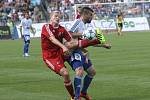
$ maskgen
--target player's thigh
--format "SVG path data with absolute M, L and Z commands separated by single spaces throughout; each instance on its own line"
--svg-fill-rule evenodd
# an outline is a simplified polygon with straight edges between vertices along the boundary
M 44 59 L 44 61 L 49 68 L 58 74 L 60 74 L 60 70 L 65 67 L 63 58 L 62 57 L 58 57 L 54 59 L 50 58 L 46 59 Z
M 83 55 L 81 50 L 78 51 L 74 52 L 73 52 L 69 60 L 68 61 L 69 65 L 71 66 L 73 70 L 77 69 L 79 67 L 83 67 L 83 65 L 85 61 L 84 55 Z
M 120 23 L 120 27 L 122 30 L 123 26 L 123 23 Z
M 82 77 L 84 73 L 84 69 L 83 66 L 81 66 L 75 69 L 76 76 L 78 76 Z
M 66 67 L 62 67 L 59 72 L 59 74 L 68 80 L 69 78 L 69 72 Z
M 93 65 L 92 64 L 91 60 L 89 59 L 84 63 L 84 67 L 83 65 L 85 71 L 89 74 L 87 75 L 94 76 L 95 76 L 96 72 L 96 71 Z
M 122 23 L 118 23 L 118 28 L 122 28 L 123 24 L 122 26 Z
M 85 60 L 83 66 L 84 70 L 86 70 L 90 68 L 91 66 L 92 68 L 92 63 L 90 59 L 86 56 L 85 55 Z
M 30 36 L 28 35 L 24 35 L 23 38 L 25 43 L 30 43 Z

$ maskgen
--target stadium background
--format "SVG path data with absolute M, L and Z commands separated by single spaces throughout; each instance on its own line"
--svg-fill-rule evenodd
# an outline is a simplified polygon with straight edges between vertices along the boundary
M 70 24 L 75 18 L 77 15 L 77 11 L 78 7 L 85 6 L 90 6 L 95 12 L 94 19 L 97 20 L 96 25 L 102 29 L 105 30 L 116 30 L 116 15 L 121 12 L 123 13 L 124 17 L 124 26 L 123 31 L 145 31 L 149 30 L 150 16 L 150 1 L 137 1 L 133 0 L 129 1 L 125 0 L 124 1 L 120 1 L 102 0 L 52 0 L 2 0 L 0 3 L 0 27 L 1 31 L 0 38 L 9 38 L 16 39 L 22 37 L 20 36 L 20 32 L 18 29 L 21 19 L 23 19 L 23 12 L 27 10 L 28 10 L 30 15 L 33 20 L 34 25 L 33 25 L 36 29 L 37 33 L 36 31 L 35 37 L 40 37 L 41 27 L 44 23 L 49 22 L 49 13 L 53 11 L 54 10 L 60 10 L 62 15 L 61 22 L 62 20 L 62 25 L 63 25 L 67 28 L 68 23 Z M 5 35 L 8 34 L 8 36 Z
M 62 81 L 59 77 L 52 72 L 43 64 L 41 56 L 40 39 L 41 38 L 32 38 L 31 43 L 31 51 L 30 49 L 31 56 L 27 58 L 22 57 L 22 46 L 23 44 L 22 39 L 19 38 L 19 32 L 17 31 L 20 21 L 23 17 L 23 12 L 28 9 L 35 25 L 32 25 L 36 28 L 49 21 L 49 16 L 47 12 L 50 12 L 56 9 L 61 10 L 62 14 L 62 25 L 66 26 L 68 27 L 75 18 L 76 10 L 78 6 L 87 5 L 91 7 L 96 11 L 95 20 L 98 20 L 97 25 L 102 25 L 102 21 L 106 25 L 104 30 L 109 30 L 110 34 L 105 34 L 106 40 L 112 44 L 112 50 L 106 50 L 101 48 L 93 47 L 89 47 L 90 55 L 95 66 L 97 71 L 97 74 L 88 92 L 93 96 L 93 100 L 150 100 L 150 80 L 149 76 L 150 64 L 149 60 L 150 58 L 150 44 L 149 42 L 150 32 L 149 28 L 150 24 L 150 1 L 123 0 L 119 1 L 103 0 L 73 0 L 64 0 L 1 0 L 0 3 L 0 100 L 61 100 L 65 100 L 69 99 L 65 90 L 63 86 L 60 81 Z M 116 29 L 116 22 L 115 17 L 120 10 L 120 8 L 123 12 L 127 22 L 123 25 L 129 27 L 133 31 L 128 31 L 124 30 L 123 35 L 124 36 L 118 37 L 115 30 L 111 30 L 110 23 L 114 23 L 113 29 Z M 68 65 L 67 66 L 70 71 L 72 79 L 74 74 Z M 142 27 L 134 29 L 135 22 L 136 24 Z M 9 26 L 9 22 L 13 21 L 13 24 Z M 40 36 L 38 32 L 36 37 Z M 40 32 L 40 28 L 36 31 Z M 139 21 L 135 21 L 136 18 Z

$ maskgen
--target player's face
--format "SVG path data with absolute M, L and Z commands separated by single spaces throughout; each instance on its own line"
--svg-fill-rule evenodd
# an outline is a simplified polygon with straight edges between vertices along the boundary
M 25 18 L 29 19 L 27 18 L 29 18 L 29 14 L 27 13 L 25 13 Z
M 56 12 L 55 14 L 54 12 L 51 18 L 51 21 L 56 24 L 59 24 L 60 18 L 60 13 Z
M 85 15 L 84 14 L 84 19 L 86 23 L 91 23 L 91 21 L 93 17 L 93 12 L 89 11 L 89 13 Z

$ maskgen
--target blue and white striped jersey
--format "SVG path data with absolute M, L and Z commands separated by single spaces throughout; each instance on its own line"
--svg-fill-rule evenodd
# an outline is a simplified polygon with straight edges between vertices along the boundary
M 82 33 L 86 30 L 92 29 L 90 28 L 96 29 L 95 24 L 94 26 L 94 21 L 91 21 L 91 23 L 86 23 L 86 24 L 80 19 L 76 19 L 72 25 L 72 26 L 69 31 L 70 32 L 75 33 L 73 32 L 77 33 L 76 32 Z
M 69 31 L 70 32 L 74 32 L 72 33 L 76 32 L 83 33 L 83 32 L 86 28 L 84 22 L 80 19 L 76 19 L 72 25 L 72 26 Z

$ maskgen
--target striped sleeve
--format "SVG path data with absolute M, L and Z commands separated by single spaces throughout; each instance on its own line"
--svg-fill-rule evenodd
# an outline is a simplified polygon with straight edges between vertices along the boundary
M 53 34 L 50 29 L 48 24 L 47 24 L 43 26 L 42 30 L 42 34 L 43 34 L 47 37 L 51 37 Z
M 76 20 L 75 20 L 70 29 L 69 32 L 74 32 L 78 31 L 79 23 L 80 25 L 80 20 L 78 19 Z

